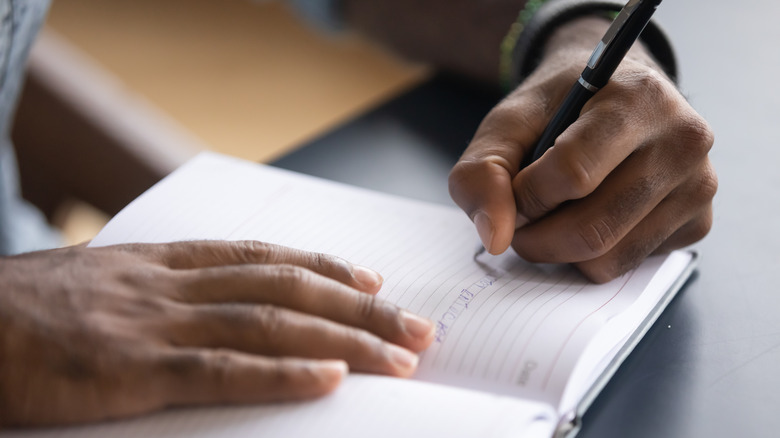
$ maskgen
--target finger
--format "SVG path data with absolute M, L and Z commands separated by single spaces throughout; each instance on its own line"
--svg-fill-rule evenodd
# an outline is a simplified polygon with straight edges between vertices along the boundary
M 353 370 L 398 376 L 409 376 L 417 366 L 417 355 L 406 349 L 384 341 L 367 331 L 339 324 L 322 318 L 268 305 L 253 305 L 233 304 L 229 305 L 201 305 L 192 309 L 191 316 L 168 332 L 169 342 L 179 346 L 235 350 L 258 355 L 318 359 L 343 359 Z
M 529 261 L 543 263 L 573 263 L 597 258 L 612 249 L 632 229 L 667 195 L 669 188 L 664 186 L 654 186 L 646 178 L 634 179 L 613 177 L 611 183 L 603 185 L 594 193 L 586 199 L 567 203 L 541 219 L 517 230 L 513 242 L 513 248 L 524 258 Z
M 707 210 L 686 224 L 675 232 L 654 251 L 654 253 L 667 253 L 677 249 L 683 248 L 692 244 L 702 239 L 708 234 L 712 227 L 713 223 L 713 214 L 711 205 Z
M 258 403 L 307 399 L 327 394 L 337 387 L 347 372 L 347 365 L 341 360 L 308 360 L 285 358 L 271 358 L 255 356 L 229 350 L 178 349 L 167 353 L 160 359 L 156 370 L 162 381 L 156 387 L 165 405 L 218 404 L 231 403 Z
M 452 170 L 449 180 L 450 194 L 452 198 L 466 213 L 475 225 L 481 241 L 486 250 L 492 254 L 501 254 L 508 248 L 514 230 L 515 208 L 511 185 L 511 177 L 504 166 L 497 163 L 498 157 L 475 162 L 460 161 Z
M 673 191 L 685 190 L 689 186 L 703 191 L 708 202 L 713 198 L 709 186 L 717 185 L 707 154 L 712 144 L 712 135 L 705 123 L 699 117 L 687 118 L 679 117 L 674 126 L 666 127 L 636 150 L 605 178 L 593 192 L 585 198 L 565 203 L 539 220 L 516 231 L 513 246 L 521 255 L 531 261 L 544 262 L 580 262 L 596 258 L 607 252 L 644 218 L 653 208 Z M 692 209 L 701 204 L 688 206 L 681 205 L 681 210 Z M 689 192 L 695 198 L 697 193 Z
M 655 253 L 666 253 L 689 245 L 701 239 L 708 233 L 711 226 L 711 208 L 705 211 L 670 235 L 656 229 L 648 229 L 653 219 L 648 219 L 647 223 L 643 223 L 633 231 L 609 252 L 597 258 L 574 264 L 586 277 L 597 283 L 603 283 L 618 277 L 635 268 L 648 256 Z
M 708 159 L 704 166 L 704 170 L 697 175 L 692 184 L 688 185 L 688 190 L 682 190 L 678 191 L 676 198 L 689 209 L 696 205 L 701 205 L 700 212 L 673 233 L 657 248 L 655 252 L 667 252 L 690 245 L 706 236 L 712 227 L 713 223 L 713 210 L 712 201 L 717 191 L 718 185 L 717 175 Z
M 521 227 L 538 219 L 557 207 L 565 201 L 583 198 L 592 193 L 603 181 L 632 151 L 635 146 L 635 135 L 623 129 L 614 129 L 613 120 L 597 111 L 592 111 L 583 115 L 556 140 L 554 147 L 550 149 L 539 159 L 525 168 L 513 178 L 512 184 L 517 208 L 517 216 L 516 227 Z M 606 125 L 603 120 L 611 120 Z
M 205 241 L 178 242 L 155 245 L 140 245 L 136 250 L 145 252 L 172 269 L 193 269 L 220 266 L 237 265 L 266 265 L 289 264 L 303 267 L 362 291 L 370 293 L 379 292 L 383 279 L 379 274 L 367 268 L 349 263 L 343 259 L 330 255 L 305 251 L 257 241 L 216 241 Z
M 593 192 L 615 168 L 629 156 L 635 149 L 643 146 L 647 140 L 658 136 L 665 127 L 662 119 L 672 111 L 691 110 L 670 82 L 661 75 L 645 69 L 644 74 L 618 75 L 586 104 L 577 120 L 556 139 L 554 147 L 548 150 L 541 158 L 518 174 L 513 181 L 518 211 L 518 227 L 536 220 L 566 201 L 584 198 Z M 641 90 L 641 98 L 637 97 L 637 90 Z M 674 108 L 682 103 L 684 108 Z M 647 104 L 638 105 L 638 100 Z
M 593 281 L 601 283 L 617 277 L 636 267 L 650 254 L 668 252 L 691 244 L 703 238 L 710 230 L 712 223 L 712 208 L 711 201 L 718 186 L 713 174 L 699 177 L 696 184 L 690 184 L 672 194 L 662 202 L 610 250 L 603 255 L 576 264 L 577 268 Z
M 449 181 L 450 194 L 455 203 L 463 209 L 476 226 L 481 240 L 486 249 L 493 254 L 500 254 L 508 248 L 515 226 L 516 209 L 511 179 L 518 173 L 523 155 L 543 128 L 545 111 L 540 109 L 540 98 L 535 92 L 519 90 L 492 110 L 481 124 L 474 138 L 450 174 Z
M 346 285 L 303 268 L 291 265 L 240 265 L 221 268 L 210 268 L 198 270 L 188 270 L 179 274 L 179 286 L 176 290 L 178 300 L 191 303 L 243 303 L 268 304 L 322 317 L 346 325 L 369 331 L 388 341 L 418 352 L 429 346 L 434 337 L 434 327 L 432 322 L 410 313 L 372 295 L 359 292 Z
M 703 120 L 695 112 L 666 77 L 659 73 L 635 63 L 629 63 L 618 71 L 608 85 L 586 104 L 579 118 L 557 139 L 554 147 L 517 176 L 513 182 L 518 204 L 518 226 L 538 219 L 565 201 L 584 198 L 594 191 L 621 162 L 636 150 L 646 147 L 654 139 L 656 152 L 665 152 L 668 157 L 686 156 L 687 151 L 672 148 L 694 144 L 694 152 L 712 146 L 711 133 Z

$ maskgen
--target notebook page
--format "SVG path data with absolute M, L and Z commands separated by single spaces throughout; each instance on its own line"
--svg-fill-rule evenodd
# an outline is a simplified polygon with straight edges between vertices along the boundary
M 662 261 L 652 258 L 640 268 L 606 285 L 593 285 L 568 266 L 529 265 L 510 252 L 498 257 L 487 256 L 473 257 L 480 243 L 472 224 L 460 210 L 390 196 L 211 154 L 202 154 L 140 198 L 109 223 L 91 244 L 96 245 L 123 242 L 158 242 L 199 239 L 254 239 L 310 250 L 334 254 L 379 271 L 386 279 L 379 296 L 437 322 L 437 336 L 433 346 L 422 355 L 417 379 L 544 401 L 556 407 L 578 357 L 600 327 L 635 301 Z
M 304 438 L 308 437 L 371 438 L 429 437 L 468 438 L 476 437 L 497 438 L 521 437 L 534 438 L 551 438 L 557 422 L 555 412 L 548 406 L 516 399 L 456 388 L 377 376 L 354 375 L 330 396 L 307 402 L 259 406 L 173 410 L 126 421 L 60 429 L 0 432 L 0 438 L 120 438 L 143 437 L 166 438 L 224 438 L 253 437 Z
M 542 401 L 563 409 L 572 407 L 560 405 L 566 388 L 571 398 L 584 393 L 614 355 L 619 345 L 633 332 L 666 289 L 661 286 L 644 291 L 666 258 L 651 257 L 640 268 L 604 285 L 592 284 L 572 269 L 564 266 L 536 266 L 518 262 L 511 257 L 501 256 L 490 262 L 494 266 L 512 266 L 504 272 L 499 269 L 489 287 L 468 288 L 464 292 L 470 299 L 457 301 L 439 319 L 439 324 L 454 322 L 448 329 L 445 336 L 424 352 L 416 378 Z M 681 272 L 689 258 L 684 256 L 666 267 L 673 272 Z M 588 377 L 579 377 L 576 389 L 568 385 L 574 369 Z

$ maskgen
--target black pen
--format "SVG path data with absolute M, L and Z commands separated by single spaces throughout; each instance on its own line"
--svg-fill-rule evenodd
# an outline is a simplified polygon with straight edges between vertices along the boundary
M 647 25 L 661 0 L 629 0 L 614 20 L 604 36 L 595 49 L 579 79 L 574 85 L 553 118 L 547 126 L 535 147 L 532 154 L 526 158 L 526 165 L 535 161 L 551 148 L 559 135 L 576 120 L 586 102 L 600 89 L 605 86 L 616 69 L 626 54 Z

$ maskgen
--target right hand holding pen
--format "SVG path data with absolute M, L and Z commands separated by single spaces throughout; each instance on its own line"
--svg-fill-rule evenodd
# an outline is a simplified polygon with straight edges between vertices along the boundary
M 668 251 L 691 244 L 708 233 L 712 220 L 712 201 L 718 182 L 707 155 L 714 138 L 706 122 L 697 114 L 641 47 L 635 46 L 613 76 L 611 81 L 586 104 L 579 118 L 557 140 L 554 147 L 534 163 L 521 170 L 521 164 L 585 65 L 594 45 L 609 23 L 599 19 L 581 19 L 561 28 L 549 42 L 542 62 L 531 76 L 485 117 L 473 140 L 450 175 L 450 192 L 454 200 L 473 219 L 486 250 L 497 255 L 511 246 L 524 258 L 533 262 L 572 263 L 594 282 L 605 282 L 627 272 L 654 251 Z
M 95 248 L 74 247 L 0 258 L 0 426 L 53 425 L 103 420 L 141 414 L 173 405 L 265 402 L 316 397 L 335 389 L 348 369 L 406 377 L 416 369 L 417 353 L 428 346 L 433 338 L 433 324 L 374 297 L 383 282 L 377 273 L 335 257 L 255 242 L 204 241 L 163 244 L 140 244 Z

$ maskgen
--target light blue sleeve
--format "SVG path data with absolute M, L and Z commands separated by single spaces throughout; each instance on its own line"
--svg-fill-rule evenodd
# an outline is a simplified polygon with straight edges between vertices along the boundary
M 0 255 L 8 255 L 60 246 L 62 242 L 59 235 L 48 225 L 43 215 L 22 198 L 14 150 L 10 137 L 12 119 L 23 81 L 26 59 L 36 34 L 43 22 L 49 5 L 49 0 L 0 0 Z

